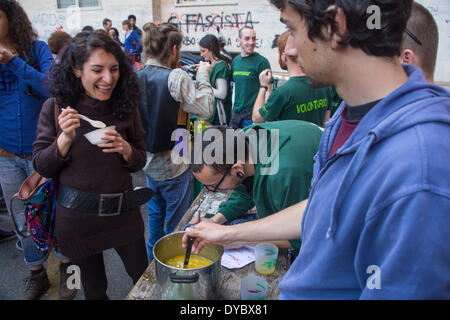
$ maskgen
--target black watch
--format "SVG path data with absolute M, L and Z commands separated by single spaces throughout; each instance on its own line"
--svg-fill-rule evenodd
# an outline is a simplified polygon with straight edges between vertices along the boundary
M 268 86 L 265 86 L 261 85 L 260 88 L 264 88 L 267 92 L 268 89 Z

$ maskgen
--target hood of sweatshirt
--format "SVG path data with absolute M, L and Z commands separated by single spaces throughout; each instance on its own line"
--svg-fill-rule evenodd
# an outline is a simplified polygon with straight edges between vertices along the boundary
M 426 81 L 421 70 L 415 67 L 404 65 L 404 69 L 409 78 L 406 83 L 383 99 L 364 116 L 350 137 L 338 151 L 331 158 L 327 159 L 330 143 L 318 153 L 316 159 L 319 163 L 321 170 L 330 164 L 337 158 L 343 155 L 354 154 L 341 181 L 333 203 L 327 235 L 328 239 L 332 238 L 336 232 L 340 209 L 354 180 L 358 174 L 370 149 L 381 141 L 419 124 L 430 122 L 441 122 L 450 125 L 450 96 L 447 90 L 436 85 L 430 84 Z M 341 114 L 346 105 L 344 101 L 333 118 L 327 123 L 327 127 L 331 127 L 331 136 L 335 136 L 341 124 Z

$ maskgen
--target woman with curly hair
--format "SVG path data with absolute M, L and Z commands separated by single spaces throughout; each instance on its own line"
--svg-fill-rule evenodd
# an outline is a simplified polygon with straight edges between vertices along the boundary
M 37 172 L 46 177 L 57 177 L 56 236 L 61 252 L 80 268 L 85 299 L 108 299 L 106 294 L 107 282 L 103 257 L 103 250 L 114 248 L 120 256 L 130 277 L 136 283 L 148 265 L 144 236 L 144 226 L 139 207 L 150 199 L 151 191 L 146 188 L 133 190 L 131 173 L 141 170 L 145 164 L 146 154 L 143 138 L 144 132 L 138 111 L 139 91 L 127 89 L 137 87 L 137 77 L 120 46 L 103 29 L 92 32 L 82 32 L 76 35 L 62 54 L 60 62 L 55 64 L 50 73 L 51 92 L 55 99 L 48 99 L 43 106 L 38 125 L 38 137 L 34 144 L 33 164 Z M 91 144 L 84 135 L 95 129 L 87 121 L 80 121 L 80 114 L 103 122 L 107 127 L 98 144 Z M 55 107 L 60 113 L 56 120 Z M 55 120 L 59 128 L 55 130 Z
M 50 95 L 48 89 L 45 85 L 45 75 L 53 62 L 52 54 L 45 42 L 37 41 L 37 34 L 33 31 L 31 23 L 23 9 L 17 1 L 9 0 L 0 0 L 0 129 L 0 182 L 5 201 L 11 214 L 23 211 L 23 203 L 16 201 L 13 208 L 9 208 L 12 195 L 18 191 L 22 183 L 33 170 L 31 158 L 33 149 L 32 144 L 36 137 L 36 131 L 39 114 L 43 103 Z M 38 299 L 50 286 L 43 264 L 47 259 L 48 251 L 42 252 L 37 249 L 31 237 L 21 238 L 17 245 L 23 252 L 25 262 L 32 274 L 26 279 L 27 285 L 20 299 Z M 77 292 L 69 290 L 63 285 L 60 289 L 60 299 L 72 299 Z M 14 233 L 0 230 L 0 240 L 15 239 Z M 61 280 L 66 275 L 64 271 L 69 261 L 57 253 L 62 262 L 61 267 Z M 23 226 L 23 215 L 18 215 L 19 225 Z

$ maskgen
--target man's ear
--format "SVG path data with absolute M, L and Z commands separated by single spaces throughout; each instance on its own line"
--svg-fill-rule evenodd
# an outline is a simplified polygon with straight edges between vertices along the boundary
M 400 59 L 401 63 L 404 64 L 414 65 L 415 59 L 415 55 L 413 51 L 409 49 L 405 49 L 401 54 Z
M 231 169 L 231 172 L 234 173 L 235 176 L 239 176 L 238 173 L 243 173 L 245 178 L 245 173 L 243 164 L 241 163 L 237 163 L 233 165 Z
M 346 16 L 342 8 L 338 8 L 334 5 L 327 7 L 327 12 L 331 17 L 336 9 L 336 13 L 334 14 L 334 18 L 335 30 L 333 30 L 333 25 L 330 23 L 326 25 L 326 37 L 331 40 L 331 44 L 333 49 L 335 49 L 339 46 L 339 42 L 341 42 L 344 36 L 347 32 L 347 25 Z

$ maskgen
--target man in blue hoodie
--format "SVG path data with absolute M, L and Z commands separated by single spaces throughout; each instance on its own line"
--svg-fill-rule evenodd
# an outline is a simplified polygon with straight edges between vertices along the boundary
M 203 222 L 187 230 L 187 235 L 197 237 L 193 250 L 195 254 L 209 242 L 222 243 L 302 237 L 302 247 L 299 255 L 279 284 L 280 299 L 450 299 L 450 251 L 448 247 L 450 219 L 450 167 L 448 163 L 450 148 L 446 137 L 450 136 L 450 98 L 448 92 L 437 86 L 427 83 L 421 70 L 412 66 L 403 66 L 399 63 L 400 47 L 412 1 L 390 1 L 378 2 L 367 0 L 358 1 L 358 7 L 349 1 L 319 0 L 270 0 L 281 12 L 281 20 L 295 37 L 299 61 L 313 86 L 333 85 L 344 101 L 326 126 L 317 154 L 309 199 L 266 218 L 234 226 L 224 226 Z

